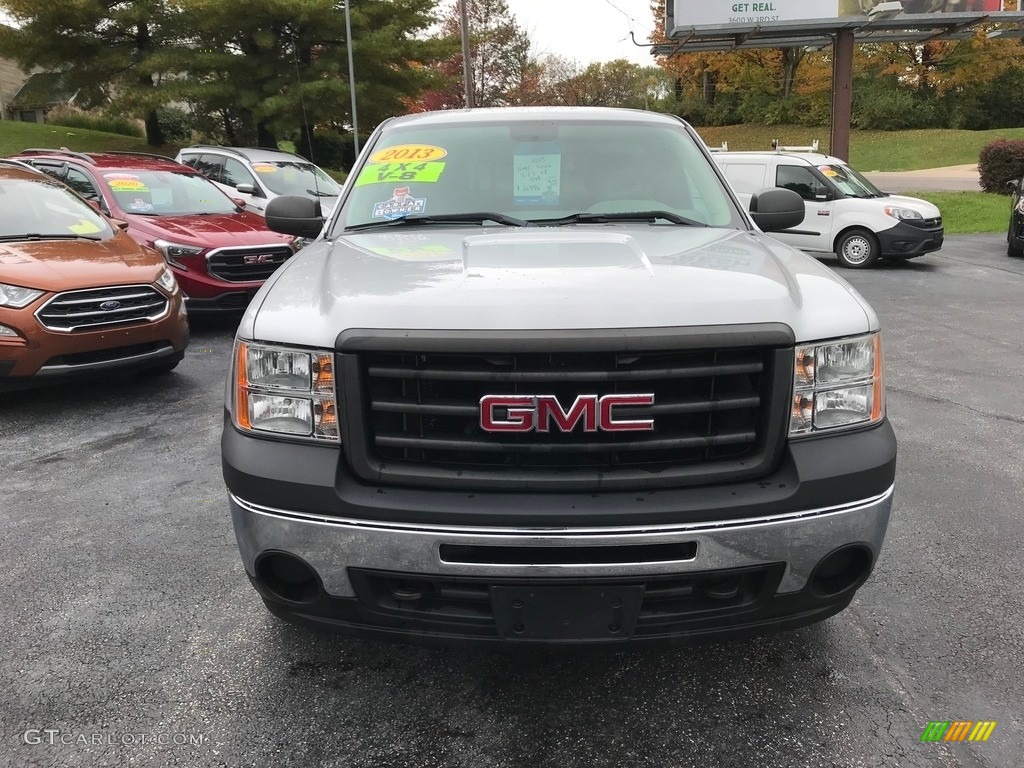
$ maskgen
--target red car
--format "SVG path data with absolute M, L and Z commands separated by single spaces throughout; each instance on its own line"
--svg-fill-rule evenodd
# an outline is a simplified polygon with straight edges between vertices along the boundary
M 188 310 L 244 310 L 256 289 L 295 252 L 294 238 L 269 231 L 262 217 L 245 211 L 199 172 L 160 155 L 120 152 L 83 153 L 62 149 L 27 149 L 15 157 L 64 182 L 104 213 L 128 222 L 127 233 L 139 243 L 161 252 L 186 296 Z

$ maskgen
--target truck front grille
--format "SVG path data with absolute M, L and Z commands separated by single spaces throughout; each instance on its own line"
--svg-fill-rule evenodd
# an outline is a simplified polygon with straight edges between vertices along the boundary
M 227 282 L 253 282 L 266 280 L 294 254 L 290 246 L 257 246 L 255 247 L 218 249 L 211 252 L 207 258 L 208 270 L 211 275 Z
M 51 330 L 67 332 L 97 327 L 154 321 L 165 315 L 168 307 L 168 298 L 150 285 L 109 287 L 63 292 L 54 297 L 36 312 L 36 317 L 43 326 Z
M 414 483 L 445 477 L 447 485 L 491 487 L 536 487 L 540 484 L 605 487 L 646 487 L 710 482 L 763 471 L 772 462 L 782 421 L 791 370 L 777 360 L 778 349 L 762 346 L 707 346 L 695 349 L 552 351 L 502 351 L 497 343 L 492 352 L 443 352 L 367 351 L 359 354 L 358 374 L 361 379 L 362 420 L 356 430 L 366 441 L 365 465 L 354 455 L 353 465 L 374 481 Z M 602 395 L 653 394 L 653 406 L 630 406 L 622 418 L 653 421 L 652 431 L 586 431 L 583 418 L 570 430 L 491 432 L 481 428 L 481 398 L 490 395 L 552 396 L 567 410 L 579 395 Z M 497 418 L 510 418 L 499 406 Z

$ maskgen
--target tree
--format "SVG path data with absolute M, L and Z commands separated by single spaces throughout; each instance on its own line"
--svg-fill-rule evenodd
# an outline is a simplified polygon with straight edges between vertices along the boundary
M 470 36 L 470 51 L 475 105 L 481 107 L 539 104 L 543 99 L 540 91 L 541 67 L 532 53 L 530 39 L 511 13 L 505 0 L 466 0 Z M 410 99 L 407 103 L 412 111 L 465 108 L 465 92 L 463 80 L 463 60 L 461 50 L 461 24 L 458 0 L 453 0 L 443 15 L 439 37 L 447 43 L 453 53 L 439 64 L 438 69 L 444 85 L 427 92 L 420 100 Z
M 544 61 L 544 88 L 553 103 L 571 106 L 603 106 L 648 109 L 668 95 L 669 87 L 664 73 L 656 67 L 643 67 L 623 59 L 606 62 L 594 62 L 582 68 L 578 62 L 552 56 Z
M 205 112 L 218 114 L 229 142 L 274 146 L 283 135 L 293 136 L 304 153 L 310 152 L 310 137 L 315 127 L 350 132 L 352 124 L 343 5 L 335 0 L 249 0 L 243 15 L 230 0 L 180 0 L 180 6 L 191 22 L 188 33 L 190 60 L 181 64 L 188 77 L 182 91 Z M 403 97 L 418 93 L 437 80 L 431 63 L 447 50 L 438 41 L 425 39 L 422 34 L 434 23 L 435 0 L 356 0 L 351 7 L 353 50 L 360 129 L 369 129 L 385 118 L 403 110 Z
M 63 72 L 65 84 L 72 89 L 94 87 L 98 83 L 108 86 L 112 95 L 124 107 L 145 120 L 148 144 L 157 145 L 164 143 L 156 110 L 165 98 L 158 92 L 162 73 L 161 55 L 169 42 L 177 38 L 179 18 L 164 0 L 82 0 L 72 3 L 58 3 L 51 0 L 3 0 L 2 6 L 19 25 L 0 38 L 0 54 L 15 60 L 25 69 L 40 66 L 50 70 Z

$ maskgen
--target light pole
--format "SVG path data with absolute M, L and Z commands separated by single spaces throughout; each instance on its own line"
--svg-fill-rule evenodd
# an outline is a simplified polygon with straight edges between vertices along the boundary
M 471 109 L 475 107 L 470 54 L 470 46 L 468 25 L 467 0 L 459 0 L 460 14 L 461 24 L 460 22 L 462 48 L 464 77 L 465 91 L 465 105 L 467 109 Z
M 358 128 L 357 108 L 352 44 L 352 38 L 350 14 L 350 6 L 351 0 L 346 0 L 344 7 L 345 11 L 346 37 L 346 45 L 348 60 L 349 80 L 354 141 L 355 156 L 358 158 L 360 151 L 360 144 Z

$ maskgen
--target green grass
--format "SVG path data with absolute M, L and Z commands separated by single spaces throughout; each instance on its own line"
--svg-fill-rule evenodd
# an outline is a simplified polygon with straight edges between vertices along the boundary
M 981 131 L 934 129 L 887 132 L 854 130 L 851 135 L 851 151 L 850 164 L 859 171 L 904 171 L 976 163 L 981 147 L 999 138 L 1024 139 L 1024 128 Z M 785 145 L 809 145 L 817 138 L 821 151 L 829 150 L 829 132 L 828 127 L 738 125 L 732 126 L 698 128 L 698 132 L 709 146 L 716 147 L 727 140 L 730 150 L 769 150 L 771 140 L 777 138 Z
M 946 235 L 1005 232 L 1008 226 L 1010 211 L 1010 198 L 1007 196 L 981 192 L 965 191 L 958 192 L 928 191 L 916 191 L 905 193 L 910 196 L 926 200 L 936 205 L 941 211 L 944 229 Z
M 165 145 L 161 147 L 151 147 L 142 139 L 116 134 L 62 126 L 6 120 L 0 120 L 0 156 L 4 157 L 16 154 L 29 147 L 53 148 L 65 147 L 77 151 L 140 151 L 166 155 L 173 158 L 180 147 L 173 145 Z

